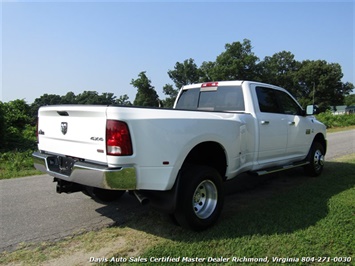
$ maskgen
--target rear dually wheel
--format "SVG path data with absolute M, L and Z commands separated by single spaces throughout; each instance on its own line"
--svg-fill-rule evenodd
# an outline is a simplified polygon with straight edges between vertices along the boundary
M 176 210 L 174 214 L 176 221 L 182 226 L 197 231 L 205 230 L 216 223 L 220 215 L 223 206 L 224 196 L 223 194 L 222 179 L 220 175 L 216 169 L 206 166 L 196 165 L 198 166 L 189 166 L 182 170 L 181 177 L 181 183 Z

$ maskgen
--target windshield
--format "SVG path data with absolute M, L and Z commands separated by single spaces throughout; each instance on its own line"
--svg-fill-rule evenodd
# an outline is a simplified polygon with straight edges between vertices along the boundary
M 208 91 L 201 91 L 200 88 L 185 90 L 182 92 L 176 106 L 176 109 L 193 110 L 223 111 L 245 111 L 243 94 L 241 86 L 224 86 L 217 89 L 218 90 Z

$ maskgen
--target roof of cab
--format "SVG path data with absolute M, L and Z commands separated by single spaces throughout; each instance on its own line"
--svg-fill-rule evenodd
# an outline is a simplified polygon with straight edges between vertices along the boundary
M 284 88 L 274 85 L 261 82 L 254 81 L 240 80 L 233 80 L 231 81 L 219 81 L 207 82 L 192 84 L 183 86 L 182 88 L 183 90 L 187 90 L 196 88 L 200 88 L 207 85 L 208 86 L 212 86 L 216 87 L 223 86 L 241 86 L 243 83 L 248 85 L 249 84 L 255 84 L 263 86 L 265 86 L 280 90 L 286 91 Z

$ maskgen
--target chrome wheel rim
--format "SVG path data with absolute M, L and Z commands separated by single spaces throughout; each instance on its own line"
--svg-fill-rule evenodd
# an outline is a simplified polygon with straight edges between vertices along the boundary
M 197 217 L 201 219 L 205 219 L 209 217 L 214 211 L 217 205 L 218 196 L 218 192 L 216 187 L 214 183 L 209 180 L 205 180 L 199 184 L 194 192 L 192 201 L 193 209 Z
M 324 163 L 324 156 L 320 150 L 316 150 L 314 156 L 314 167 L 316 171 L 318 171 L 323 167 Z

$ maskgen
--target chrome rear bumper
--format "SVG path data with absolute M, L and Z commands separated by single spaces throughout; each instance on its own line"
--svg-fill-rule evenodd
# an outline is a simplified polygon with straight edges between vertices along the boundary
M 64 157 L 37 152 L 32 153 L 34 163 L 34 167 L 41 172 L 46 173 L 54 177 L 70 182 L 72 182 L 88 186 L 114 190 L 132 190 L 136 189 L 137 183 L 135 167 L 131 166 L 125 166 L 114 168 L 99 164 L 77 161 Z M 66 161 L 63 164 L 62 160 Z

